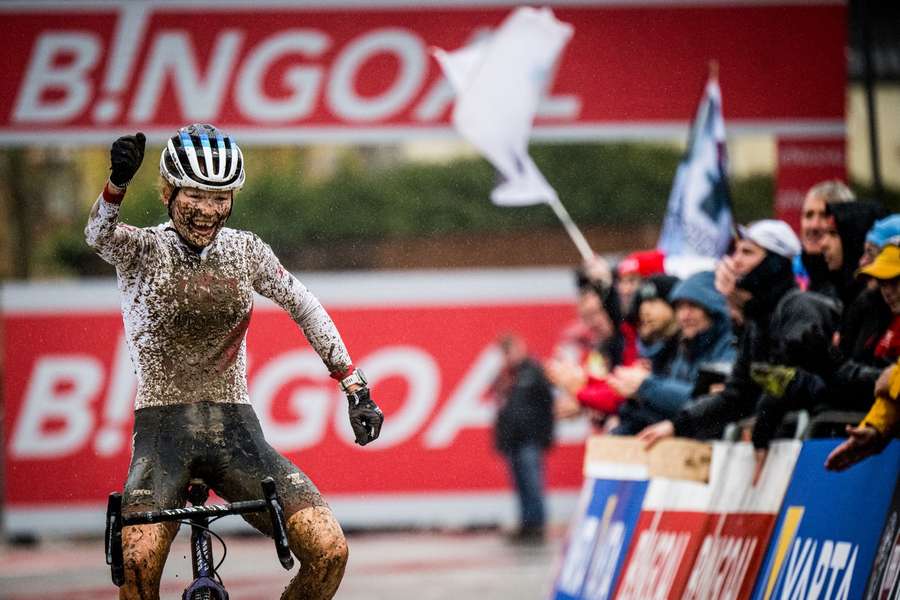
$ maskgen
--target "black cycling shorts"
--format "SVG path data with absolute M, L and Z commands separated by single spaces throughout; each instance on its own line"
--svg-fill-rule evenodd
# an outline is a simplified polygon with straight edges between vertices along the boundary
M 123 498 L 123 511 L 128 512 L 169 509 L 186 505 L 188 482 L 193 478 L 200 478 L 223 499 L 232 502 L 263 498 L 259 481 L 268 476 L 273 477 L 287 517 L 306 507 L 327 505 L 312 481 L 293 463 L 273 449 L 265 440 L 257 417 L 250 404 L 198 402 L 191 404 L 141 408 L 135 412 L 133 451 Z M 242 515 L 246 521 L 267 535 L 271 535 L 268 513 Z

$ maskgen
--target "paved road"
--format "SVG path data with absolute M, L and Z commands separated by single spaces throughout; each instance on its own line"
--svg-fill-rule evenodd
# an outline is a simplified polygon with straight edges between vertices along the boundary
M 560 552 L 561 531 L 542 546 L 510 546 L 497 532 L 457 533 L 430 533 L 387 533 L 350 535 L 351 558 L 346 576 L 336 598 L 342 600 L 451 600 L 467 599 L 490 600 L 535 600 L 547 598 Z M 4 600 L 91 600 L 116 598 L 115 589 L 109 582 L 109 572 L 103 561 L 102 540 L 76 542 L 46 542 L 31 548 L 0 546 L 0 597 Z M 228 556 L 221 573 L 233 600 L 276 600 L 290 576 L 279 567 L 272 544 L 261 537 L 228 537 Z M 185 558 L 188 548 L 188 538 L 184 527 L 173 547 L 162 584 L 162 599 L 179 598 L 190 574 L 190 564 Z

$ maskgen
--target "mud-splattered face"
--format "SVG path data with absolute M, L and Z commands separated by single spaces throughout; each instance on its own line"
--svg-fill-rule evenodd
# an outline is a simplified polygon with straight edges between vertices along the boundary
M 210 244 L 224 225 L 231 211 L 233 199 L 233 191 L 211 191 L 192 188 L 182 188 L 172 201 L 171 214 L 176 231 L 190 244 L 198 248 L 202 248 Z

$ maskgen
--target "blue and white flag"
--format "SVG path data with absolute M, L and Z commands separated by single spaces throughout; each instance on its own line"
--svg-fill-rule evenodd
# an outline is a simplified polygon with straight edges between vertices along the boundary
M 668 256 L 693 256 L 718 257 L 726 252 L 732 237 L 733 222 L 727 178 L 724 123 L 720 88 L 716 79 L 712 77 L 707 84 L 693 124 L 687 151 L 677 170 L 668 202 L 666 217 L 657 247 Z

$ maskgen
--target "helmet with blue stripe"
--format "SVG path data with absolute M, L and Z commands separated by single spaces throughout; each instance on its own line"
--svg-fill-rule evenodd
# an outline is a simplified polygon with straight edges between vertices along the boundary
M 185 187 L 209 190 L 238 190 L 244 185 L 245 177 L 242 153 L 232 137 L 220 131 L 210 124 L 193 124 L 180 129 L 167 142 L 160 157 L 160 171 L 162 176 L 177 188 Z

